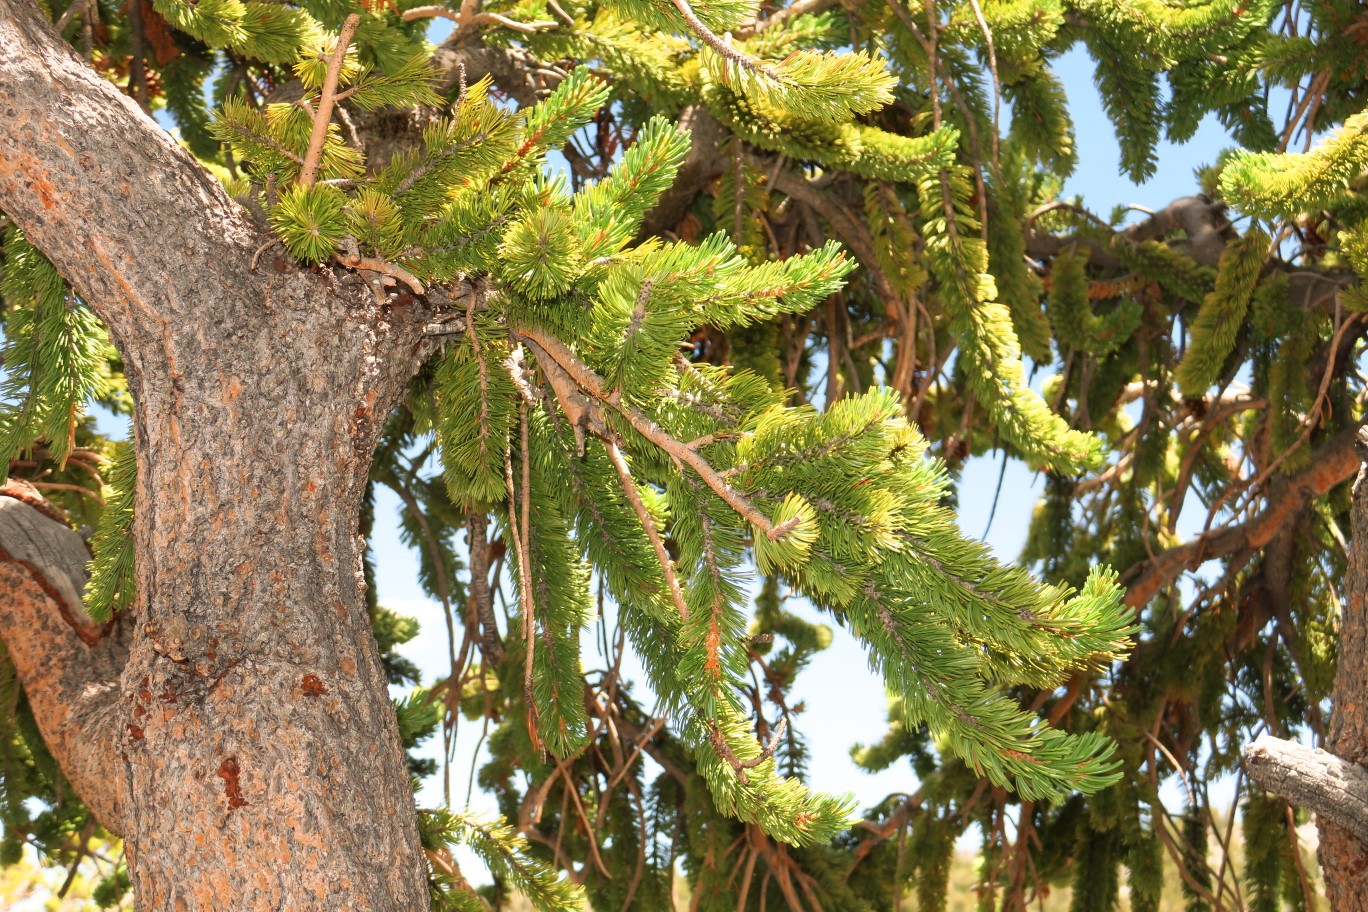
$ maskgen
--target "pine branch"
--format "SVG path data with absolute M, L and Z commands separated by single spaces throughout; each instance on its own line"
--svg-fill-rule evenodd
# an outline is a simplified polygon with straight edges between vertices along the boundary
M 496 13 L 484 11 L 469 16 L 463 11 L 459 13 L 442 6 L 423 6 L 406 10 L 402 15 L 402 19 L 407 22 L 434 17 L 444 18 L 456 23 L 458 32 L 472 29 L 480 25 L 489 24 L 500 26 L 524 34 L 534 34 L 540 31 L 557 28 L 559 23 L 550 21 L 539 21 L 527 23 L 518 22 Z
M 782 539 L 793 527 L 775 526 L 746 496 L 728 484 L 726 480 L 703 456 L 688 445 L 672 437 L 641 411 L 622 401 L 621 391 L 607 389 L 604 380 L 581 362 L 559 339 L 535 328 L 518 329 L 518 335 L 568 374 L 583 391 L 621 415 L 637 432 L 660 448 L 678 463 L 688 465 L 720 497 L 771 541 Z
M 344 22 L 322 86 L 313 121 L 313 128 L 298 181 L 301 187 L 311 187 L 316 180 L 325 141 L 327 137 L 343 62 L 350 42 L 360 24 L 360 16 L 353 12 Z
M 624 494 L 630 502 L 650 540 L 673 600 L 682 620 L 688 622 L 689 610 L 678 582 L 673 563 L 635 484 L 629 467 L 615 441 L 607 440 L 605 444 L 608 455 L 619 476 Z

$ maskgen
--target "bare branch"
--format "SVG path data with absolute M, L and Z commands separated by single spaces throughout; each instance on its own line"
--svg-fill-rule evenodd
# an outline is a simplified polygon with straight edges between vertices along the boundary
M 1292 741 L 1272 737 L 1265 734 L 1244 748 L 1244 765 L 1251 779 L 1267 791 L 1284 798 L 1296 806 L 1303 807 L 1353 833 L 1368 845 L 1368 770 L 1325 751 Z
M 360 16 L 352 13 L 344 22 L 321 90 L 313 123 L 313 128 L 299 178 L 300 186 L 311 187 L 316 180 L 323 148 L 329 128 L 342 66 L 351 40 L 360 24 Z
M 672 561 L 651 516 L 647 510 L 624 458 L 615 442 L 607 441 L 606 448 L 610 459 L 618 473 L 622 488 L 651 542 L 673 600 L 682 620 L 688 621 L 689 611 L 678 582 Z
M 0 487 L 0 639 L 17 670 L 45 743 L 69 780 L 106 829 L 117 833 L 123 830 L 119 718 L 120 674 L 128 657 L 122 627 L 96 625 L 85 617 L 81 599 L 89 554 L 81 538 L 32 487 L 14 480 Z
M 1132 607 L 1141 607 L 1163 588 L 1172 583 L 1185 571 L 1195 569 L 1207 560 L 1224 557 L 1248 549 L 1260 549 L 1315 498 L 1352 477 L 1359 467 L 1359 459 L 1353 446 L 1360 428 L 1356 426 L 1340 432 L 1314 454 L 1309 468 L 1290 478 L 1284 487 L 1268 500 L 1262 512 L 1246 522 L 1225 527 L 1200 535 L 1183 544 L 1166 550 L 1132 567 L 1123 577 L 1123 582 L 1129 580 L 1125 602 Z

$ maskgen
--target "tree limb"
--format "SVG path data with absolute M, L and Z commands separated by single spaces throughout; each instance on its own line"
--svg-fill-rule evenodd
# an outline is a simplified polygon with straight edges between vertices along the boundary
M 1314 811 L 1319 817 L 1355 834 L 1363 843 L 1368 844 L 1368 770 L 1325 751 L 1265 734 L 1244 748 L 1244 765 L 1251 779 L 1267 791 L 1284 798 L 1294 805 Z
M 67 526 L 32 487 L 19 480 L 0 486 L 0 638 L 16 668 L 45 743 L 78 794 L 108 831 L 120 833 L 123 825 L 118 726 L 119 680 L 128 652 L 121 625 L 99 627 L 86 618 L 81 600 L 89 554 L 81 537 Z
M 213 176 L 119 89 L 74 54 L 29 0 L 0 0 L 0 205 L 109 325 L 116 340 L 126 340 L 139 329 L 156 331 L 167 323 L 192 319 L 208 288 L 254 298 L 266 280 L 247 269 L 250 257 L 259 244 L 258 229 Z
M 299 185 L 307 188 L 313 185 L 320 165 L 322 152 L 329 130 L 341 72 L 349 44 L 361 22 L 358 14 L 351 14 L 344 21 L 321 89 L 313 119 L 313 127 L 299 177 Z
M 1172 583 L 1185 571 L 1195 569 L 1205 561 L 1226 556 L 1247 549 L 1257 550 L 1267 545 L 1284 525 L 1303 510 L 1312 500 L 1352 477 L 1359 467 L 1359 459 L 1353 446 L 1360 429 L 1356 426 L 1340 432 L 1314 454 L 1309 468 L 1287 480 L 1287 484 L 1269 498 L 1263 510 L 1247 522 L 1227 526 L 1198 536 L 1183 544 L 1166 550 L 1130 568 L 1122 577 L 1123 582 L 1130 580 L 1124 602 L 1135 609 L 1141 607 L 1163 588 Z

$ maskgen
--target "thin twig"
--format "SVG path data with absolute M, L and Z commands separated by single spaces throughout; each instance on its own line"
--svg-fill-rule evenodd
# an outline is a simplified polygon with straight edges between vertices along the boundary
M 520 337 L 532 344 L 565 372 L 579 387 L 598 401 L 611 407 L 627 420 L 638 433 L 659 447 L 677 461 L 689 466 L 725 502 L 771 540 L 782 538 L 791 528 L 776 526 L 742 493 L 733 488 L 704 457 L 667 433 L 645 414 L 622 400 L 620 392 L 607 390 L 602 378 L 585 365 L 558 339 L 542 331 L 530 328 L 517 330 Z
M 347 267 L 359 270 L 366 270 L 388 276 L 403 282 L 416 294 L 425 294 L 425 288 L 422 282 L 410 272 L 402 267 L 379 258 L 363 257 L 353 244 L 350 248 L 337 256 L 337 261 Z
M 617 444 L 606 440 L 605 445 L 609 458 L 617 472 L 625 495 L 632 506 L 652 545 L 674 602 L 682 620 L 688 622 L 689 610 L 678 582 L 671 558 L 640 495 L 629 468 Z
M 984 36 L 990 72 L 992 77 L 994 101 L 993 114 L 992 159 L 995 174 L 1000 172 L 1000 121 L 1001 89 L 996 52 L 991 30 L 985 18 L 978 0 L 969 0 L 981 31 Z
M 405 11 L 402 15 L 403 21 L 412 21 L 423 18 L 444 18 L 457 23 L 458 30 L 469 30 L 479 25 L 494 24 L 524 34 L 530 34 L 558 27 L 559 23 L 551 21 L 541 21 L 526 23 L 514 21 L 494 12 L 481 12 L 468 17 L 443 6 L 423 6 Z
M 671 0 L 672 5 L 677 9 L 685 22 L 694 33 L 726 60 L 750 71 L 760 73 L 779 82 L 785 81 L 776 71 L 732 46 L 716 34 L 697 17 L 687 0 Z
M 523 614 L 522 625 L 525 644 L 524 681 L 524 697 L 526 705 L 528 732 L 534 746 L 540 750 L 541 746 L 536 723 L 536 707 L 532 697 L 532 680 L 535 643 L 535 609 L 532 590 L 528 548 L 523 528 L 518 517 L 518 500 L 512 468 L 512 447 L 505 453 L 504 470 L 508 499 L 508 526 L 518 558 L 519 596 Z M 526 417 L 525 404 L 520 402 L 520 413 L 525 425 Z

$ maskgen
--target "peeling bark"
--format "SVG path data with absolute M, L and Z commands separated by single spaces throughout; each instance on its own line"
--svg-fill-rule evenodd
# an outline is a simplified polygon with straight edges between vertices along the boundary
M 365 606 L 357 522 L 367 469 L 384 418 L 425 354 L 422 328 L 432 313 L 423 301 L 382 307 L 346 273 L 326 268 L 311 272 L 268 252 L 258 274 L 249 265 L 268 235 L 159 127 L 68 49 L 27 0 L 0 0 L 0 205 L 104 319 L 123 357 L 136 405 L 138 484 L 135 523 L 138 596 L 119 693 L 116 777 L 126 798 L 121 815 L 140 910 L 324 911 L 426 909 L 428 894 L 406 766 Z

